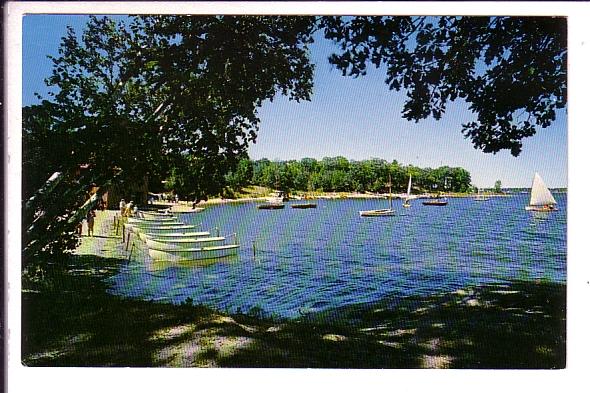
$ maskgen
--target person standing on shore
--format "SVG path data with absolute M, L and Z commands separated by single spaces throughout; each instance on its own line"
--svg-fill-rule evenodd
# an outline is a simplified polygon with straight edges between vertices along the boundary
M 93 236 L 94 221 L 94 217 L 96 216 L 95 212 L 92 208 L 87 214 L 86 218 L 88 229 L 88 237 Z
M 126 207 L 125 199 L 121 199 L 119 206 L 120 210 L 121 217 L 123 217 L 125 213 Z
M 131 217 L 133 214 L 133 201 L 130 201 L 126 206 L 124 212 L 124 216 L 129 217 Z

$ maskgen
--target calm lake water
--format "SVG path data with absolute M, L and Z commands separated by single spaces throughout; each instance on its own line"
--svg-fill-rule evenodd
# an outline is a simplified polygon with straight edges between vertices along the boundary
M 194 216 L 195 223 L 215 234 L 216 226 L 222 235 L 236 234 L 241 247 L 237 258 L 205 264 L 186 263 L 178 264 L 132 261 L 110 280 L 111 292 L 122 296 L 178 303 L 189 297 L 196 303 L 204 304 L 222 311 L 247 312 L 253 308 L 262 309 L 265 314 L 291 318 L 302 314 L 341 306 L 375 301 L 391 296 L 424 295 L 451 291 L 471 285 L 512 280 L 542 280 L 561 283 L 566 282 L 566 232 L 567 198 L 565 194 L 555 194 L 560 210 L 552 213 L 534 213 L 523 210 L 528 201 L 527 193 L 480 202 L 465 198 L 450 199 L 445 207 L 423 206 L 420 200 L 414 200 L 410 209 L 403 208 L 400 201 L 394 201 L 395 217 L 359 217 L 358 210 L 387 208 L 387 200 L 317 200 L 317 209 L 291 209 L 288 204 L 283 210 L 258 210 L 254 203 L 220 205 L 208 207 L 205 211 Z

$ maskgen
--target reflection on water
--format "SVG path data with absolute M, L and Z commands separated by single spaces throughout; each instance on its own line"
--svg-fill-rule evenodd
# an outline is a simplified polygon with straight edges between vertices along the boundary
M 397 200 L 394 206 L 398 214 L 393 217 L 359 217 L 358 211 L 381 208 L 383 200 L 320 200 L 316 209 L 257 210 L 255 204 L 230 204 L 210 207 L 192 218 L 205 229 L 220 228 L 221 235 L 236 233 L 241 247 L 238 256 L 227 260 L 172 263 L 135 260 L 111 280 L 112 292 L 126 296 L 180 303 L 188 297 L 224 311 L 261 309 L 267 314 L 288 317 L 344 305 L 374 301 L 390 295 L 431 294 L 454 290 L 468 285 L 511 280 L 541 280 L 564 283 L 566 275 L 566 195 L 558 194 L 557 199 L 561 210 L 553 212 L 525 212 L 526 196 L 495 198 L 483 203 L 467 199 L 450 199 L 447 207 L 431 207 L 416 203 L 405 210 Z
M 555 212 L 552 212 L 530 211 L 532 217 L 531 224 L 534 225 L 538 222 L 541 221 L 546 221 L 549 219 L 550 215 L 554 213 Z

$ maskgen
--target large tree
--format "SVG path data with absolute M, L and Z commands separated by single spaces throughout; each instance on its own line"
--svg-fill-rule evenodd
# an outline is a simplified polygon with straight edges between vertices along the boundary
M 405 90 L 407 97 L 402 114 L 405 119 L 417 121 L 431 116 L 440 119 L 450 101 L 464 100 L 478 119 L 463 125 L 462 133 L 471 139 L 475 147 L 493 153 L 507 148 L 516 157 L 521 151 L 523 138 L 533 136 L 538 128 L 548 127 L 556 117 L 556 111 L 566 105 L 567 20 L 563 17 L 411 17 L 407 16 L 381 17 L 358 16 L 354 17 L 325 17 L 320 21 L 326 36 L 339 44 L 339 52 L 332 55 L 329 60 L 346 75 L 356 77 L 366 74 L 368 63 L 387 69 L 386 83 L 393 91 Z
M 50 160 L 43 176 L 58 171 L 71 175 L 81 163 L 87 165 L 92 172 L 77 189 L 79 194 L 92 184 L 102 187 L 116 174 L 123 182 L 150 174 L 161 175 L 174 169 L 177 178 L 197 179 L 196 189 L 204 195 L 219 192 L 224 186 L 225 174 L 236 166 L 249 144 L 255 140 L 259 122 L 257 110 L 265 100 L 272 100 L 276 94 L 283 94 L 294 100 L 310 99 L 313 69 L 308 57 L 308 47 L 315 19 L 306 17 L 234 16 L 146 16 L 119 20 L 91 17 L 81 37 L 72 28 L 68 30 L 53 61 L 53 74 L 46 80 L 53 92 L 48 103 L 25 109 L 25 132 L 30 142 L 24 147 L 32 152 L 49 152 L 32 146 L 38 141 L 57 139 L 65 153 Z M 74 231 L 50 227 L 51 218 L 60 218 L 73 225 L 80 215 L 79 208 L 90 209 L 92 205 L 79 198 L 52 201 L 25 194 L 24 199 L 34 198 L 24 213 L 28 222 L 36 221 L 38 225 L 25 233 L 25 260 L 30 261 L 44 251 L 56 251 L 29 246 L 38 243 L 39 233 L 57 238 L 71 236 Z M 47 217 L 45 228 L 37 218 L 41 216 Z M 30 184 L 42 184 L 37 179 Z M 45 193 L 56 188 L 44 188 Z

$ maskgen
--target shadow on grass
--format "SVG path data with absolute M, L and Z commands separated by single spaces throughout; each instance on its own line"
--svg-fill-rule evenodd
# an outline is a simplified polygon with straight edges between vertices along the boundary
M 70 270 L 55 281 L 54 289 L 23 292 L 23 363 L 30 366 L 49 366 L 282 367 L 351 368 L 563 368 L 565 364 L 565 285 L 519 282 L 478 287 L 439 296 L 385 299 L 376 303 L 351 306 L 305 316 L 298 320 L 276 321 L 244 315 L 226 315 L 201 306 L 164 304 L 119 298 L 108 294 L 101 278 L 114 273 L 124 260 L 79 256 L 72 259 Z

